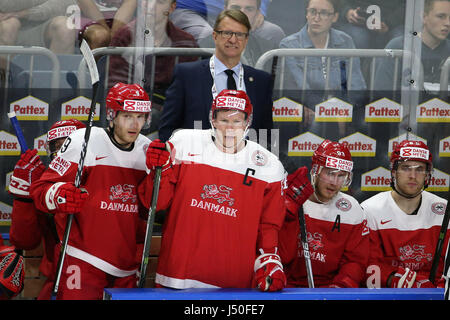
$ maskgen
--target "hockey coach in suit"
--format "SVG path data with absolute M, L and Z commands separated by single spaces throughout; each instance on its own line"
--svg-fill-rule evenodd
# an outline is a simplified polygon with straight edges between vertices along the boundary
M 210 127 L 209 114 L 213 99 L 220 92 L 224 89 L 234 89 L 246 91 L 254 107 L 254 112 L 251 127 L 258 133 L 259 129 L 273 129 L 272 110 L 272 98 L 273 82 L 271 76 L 266 72 L 248 66 L 241 63 L 241 56 L 247 44 L 249 32 L 251 27 L 247 16 L 239 10 L 223 10 L 216 19 L 212 36 L 215 43 L 215 54 L 209 59 L 179 64 L 175 66 L 172 82 L 166 93 L 166 99 L 160 121 L 159 136 L 162 141 L 167 141 L 175 130 L 181 128 L 194 128 L 194 121 L 201 121 L 201 128 L 206 129 Z M 266 133 L 270 140 L 270 130 Z M 197 124 L 195 128 L 200 128 Z

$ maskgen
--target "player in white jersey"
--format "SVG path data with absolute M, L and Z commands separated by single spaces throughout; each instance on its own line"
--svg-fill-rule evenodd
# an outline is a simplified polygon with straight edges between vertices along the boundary
M 367 287 L 373 287 L 410 288 L 442 286 L 444 281 L 440 279 L 443 269 L 443 253 L 440 260 L 434 284 L 428 280 L 434 253 L 447 203 L 445 199 L 423 190 L 428 186 L 432 172 L 432 157 L 427 145 L 420 141 L 404 140 L 395 146 L 391 155 L 391 183 L 392 191 L 382 192 L 362 202 L 362 206 L 367 214 L 368 218 L 368 225 L 371 231 L 370 236 L 371 247 L 369 261 Z
M 333 142 L 327 139 L 322 142 L 314 152 L 312 158 L 311 179 L 312 189 L 309 185 L 306 167 L 302 167 L 288 176 L 288 189 L 286 193 L 287 210 L 285 222 L 279 234 L 280 248 L 280 255 L 285 268 L 288 287 L 309 287 L 304 255 L 300 235 L 300 228 L 298 215 L 299 209 L 303 209 L 304 214 L 314 283 L 315 287 L 359 287 L 363 279 L 368 262 L 369 242 L 367 222 L 364 212 L 356 199 L 351 196 L 340 191 L 344 187 L 351 185 L 353 164 L 350 152 L 347 147 L 337 142 Z
M 147 165 L 149 170 L 164 164 L 157 210 L 167 209 L 167 215 L 163 227 L 162 240 L 155 283 L 159 286 L 182 289 L 195 287 L 210 288 L 244 288 L 257 287 L 263 291 L 281 290 L 285 285 L 285 278 L 280 260 L 277 254 L 278 235 L 285 213 L 283 192 L 285 174 L 283 166 L 276 156 L 258 144 L 245 139 L 246 132 L 251 123 L 252 106 L 245 91 L 223 90 L 214 100 L 210 113 L 211 130 L 180 130 L 174 133 L 168 143 L 172 150 L 170 158 L 164 143 L 154 140 L 147 151 Z M 154 177 L 151 172 L 140 186 L 139 191 L 142 201 L 149 205 Z
M 137 256 L 137 245 L 139 232 L 143 233 L 146 224 L 139 214 L 146 214 L 146 209 L 140 205 L 137 195 L 137 185 L 146 176 L 145 155 L 150 140 L 140 133 L 141 129 L 150 122 L 151 103 L 147 94 L 140 85 L 119 83 L 110 89 L 106 98 L 107 117 L 109 124 L 108 128 L 92 127 L 84 165 L 80 189 L 75 187 L 74 182 L 84 139 L 85 129 L 80 129 L 69 136 L 48 169 L 39 180 L 32 184 L 31 193 L 38 209 L 55 215 L 58 233 L 61 240 L 64 232 L 67 214 L 75 214 L 70 235 L 57 299 L 102 299 L 104 287 L 136 287 L 136 273 L 139 263 Z

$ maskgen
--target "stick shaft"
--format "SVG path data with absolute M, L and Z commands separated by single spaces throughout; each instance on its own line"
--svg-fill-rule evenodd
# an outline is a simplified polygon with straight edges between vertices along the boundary
M 23 132 L 17 119 L 15 112 L 14 111 L 9 113 L 8 114 L 8 118 L 9 116 L 12 125 L 16 133 L 21 149 L 22 153 L 29 149 L 28 148 L 28 147 L 24 137 Z
M 298 213 L 299 219 L 300 233 L 304 256 L 306 268 L 308 283 L 309 288 L 314 288 L 314 284 L 312 268 L 310 257 L 309 244 L 308 246 L 306 226 L 304 215 L 303 206 L 300 206 Z

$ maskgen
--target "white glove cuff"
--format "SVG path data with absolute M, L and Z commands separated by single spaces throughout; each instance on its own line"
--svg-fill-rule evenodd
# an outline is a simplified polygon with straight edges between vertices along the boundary
M 63 182 L 59 182 L 54 184 L 47 190 L 45 197 L 45 201 L 46 205 L 49 210 L 55 210 L 57 207 L 55 199 L 55 197 L 57 193 L 59 188 L 64 184 L 66 184 Z
M 263 254 L 257 257 L 256 261 L 255 259 L 254 271 L 256 272 L 256 271 L 264 266 L 269 263 L 273 263 L 277 264 L 283 271 L 283 265 L 282 265 L 280 257 L 276 254 L 273 254 L 269 253 L 267 254 Z

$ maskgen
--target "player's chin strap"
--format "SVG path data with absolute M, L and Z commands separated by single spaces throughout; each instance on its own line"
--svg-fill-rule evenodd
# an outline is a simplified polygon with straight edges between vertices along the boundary
M 330 202 L 332 199 L 326 202 L 320 200 L 316 193 L 316 178 L 320 173 L 323 167 L 321 166 L 320 166 L 317 173 L 312 173 L 311 171 L 311 184 L 314 190 L 313 194 L 318 203 L 322 204 L 326 204 Z
M 132 150 L 134 147 L 134 141 L 129 147 L 125 147 L 125 144 L 121 144 L 115 139 L 114 134 L 114 125 L 112 126 L 110 126 L 106 129 L 105 130 L 107 133 L 112 143 L 121 150 L 126 151 Z
M 408 199 L 412 199 L 416 197 L 421 194 L 426 187 L 424 186 L 420 191 L 413 195 L 408 195 L 400 191 L 397 187 L 397 183 L 394 177 L 392 175 L 391 180 L 391 188 L 398 194 L 403 197 Z

